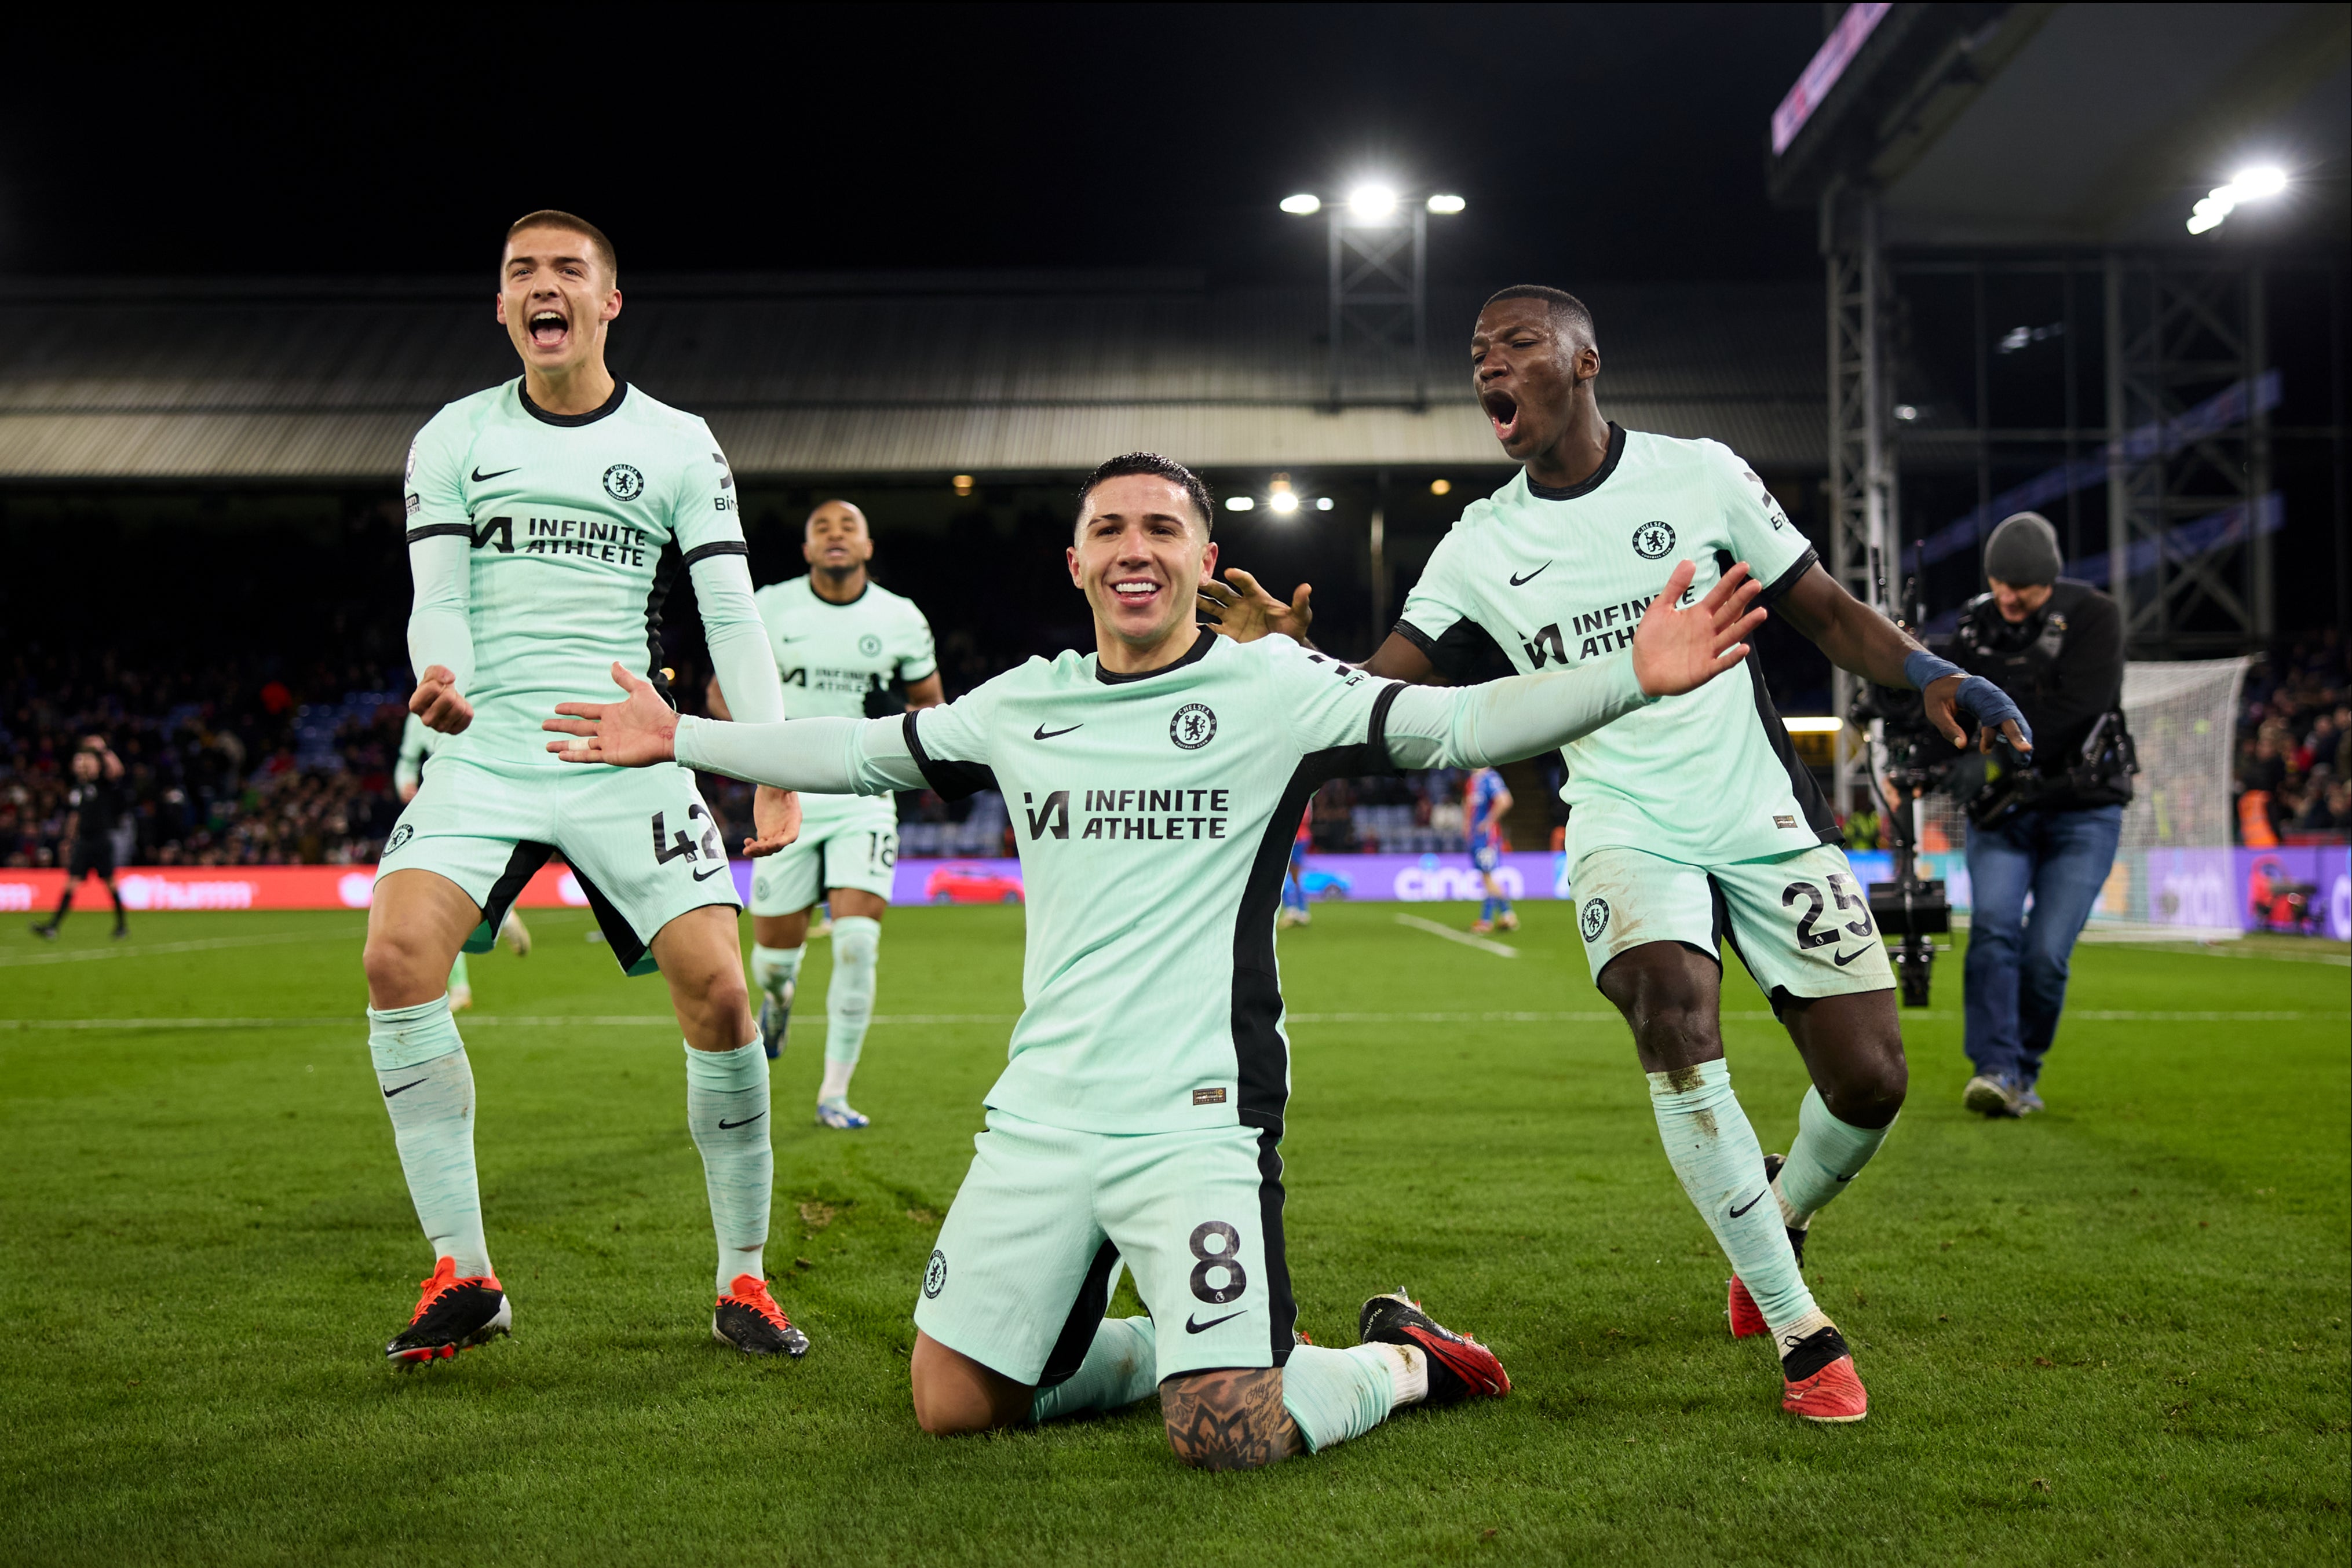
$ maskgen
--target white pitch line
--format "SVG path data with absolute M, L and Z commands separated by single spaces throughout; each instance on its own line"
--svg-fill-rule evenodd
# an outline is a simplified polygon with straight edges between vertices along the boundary
M 1517 948 L 1409 915 L 1400 914 L 1394 916 L 1395 923 L 1463 945 L 1505 957 L 1515 957 L 1519 955 Z
M 360 1029 L 362 1015 L 335 1018 L 183 1018 L 0 1019 L 0 1031 L 41 1031 L 298 1029 L 306 1028 Z M 1616 1023 L 1620 1016 L 1612 1011 L 1414 1011 L 1407 1012 L 1287 1012 L 1286 1024 L 1331 1025 Z M 2168 1023 L 2352 1021 L 2352 1014 L 2292 1010 L 2261 1011 L 2078 1009 L 2065 1015 L 2078 1021 Z M 482 1016 L 463 1019 L 462 1028 L 676 1027 L 670 1015 Z M 877 1015 L 869 1021 L 878 1025 L 1010 1024 L 1018 1018 L 1013 1014 Z M 1719 1016 L 1727 1021 L 1770 1021 L 1771 1012 L 1727 1010 Z M 1952 1011 L 1911 1011 L 1905 1016 L 1915 1020 L 1952 1021 L 1961 1015 Z
M 168 943 L 57 951 L 53 950 L 0 956 L 0 967 L 23 967 L 271 945 L 330 941 L 349 941 L 360 934 L 355 930 L 329 936 L 307 932 L 191 940 Z

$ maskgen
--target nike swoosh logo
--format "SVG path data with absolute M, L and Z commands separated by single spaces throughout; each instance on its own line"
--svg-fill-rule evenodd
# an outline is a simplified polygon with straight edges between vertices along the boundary
M 400 1086 L 396 1088 L 385 1089 L 383 1092 L 384 1098 L 388 1099 L 428 1081 L 420 1079 Z
M 720 1130 L 730 1130 L 751 1124 L 764 1116 L 767 1113 L 761 1113 L 742 1121 L 731 1123 L 722 1119 L 717 1124 Z
M 1843 967 L 1853 960 L 1860 956 L 1869 949 L 1859 949 L 1850 954 L 1842 953 L 1833 956 L 1833 963 L 1838 967 Z
M 519 471 L 518 467 L 485 474 L 477 467 L 471 472 L 471 482 L 481 483 Z
M 1083 725 L 1076 725 L 1061 729 L 1047 731 L 1042 724 L 1037 727 L 1033 735 L 1033 740 L 1043 741 L 1073 732 Z
M 1244 1314 L 1243 1311 L 1211 1320 L 1207 1322 L 1198 1322 L 1189 1316 L 1184 1326 L 1187 1333 L 1197 1333 Z
M 724 865 L 716 865 L 706 871 L 691 873 L 693 879 L 698 883 L 717 874 L 729 868 Z
M 1523 576 L 1514 574 L 1509 580 L 1510 585 L 1514 587 L 1521 586 L 1542 573 L 1552 562 L 1548 560 L 1544 565 Z
M 1729 1217 L 1735 1218 L 1739 1218 L 1753 1208 L 1769 1190 L 1769 1186 L 1760 1192 L 1745 1206 L 1729 1209 Z

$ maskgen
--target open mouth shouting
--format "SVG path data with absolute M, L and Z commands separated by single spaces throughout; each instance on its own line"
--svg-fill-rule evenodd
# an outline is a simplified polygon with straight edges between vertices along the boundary
M 537 307 L 531 309 L 527 321 L 528 336 L 532 348 L 547 351 L 560 350 L 568 341 L 570 328 L 568 318 L 559 309 L 550 307 Z
M 1513 394 L 1498 387 L 1490 386 L 1480 391 L 1479 401 L 1499 443 L 1508 449 L 1518 433 L 1520 410 L 1518 402 Z

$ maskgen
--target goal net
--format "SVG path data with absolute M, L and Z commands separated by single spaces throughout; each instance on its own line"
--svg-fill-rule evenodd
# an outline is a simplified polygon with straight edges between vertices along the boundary
M 2116 863 L 2094 911 L 2091 936 L 2117 940 L 2235 937 L 2241 934 L 2232 873 L 2233 810 L 2231 783 L 2236 721 L 2248 660 L 2240 658 L 2182 662 L 2132 662 L 2126 666 L 2122 703 L 2141 768 L 2125 814 Z M 1970 903 L 1964 853 L 1969 823 L 1949 795 L 1937 793 L 1922 801 L 1921 841 L 1934 869 L 1922 874 L 1945 876 L 1956 911 Z

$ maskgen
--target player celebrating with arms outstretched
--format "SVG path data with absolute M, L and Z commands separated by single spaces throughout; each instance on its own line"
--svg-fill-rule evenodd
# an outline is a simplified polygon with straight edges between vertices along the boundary
M 831 907 L 834 964 L 827 988 L 825 1063 L 816 1106 L 816 1122 L 835 1130 L 861 1130 L 869 1119 L 848 1105 L 846 1096 L 875 1003 L 880 927 L 891 891 L 898 841 L 893 799 L 815 795 L 803 798 L 802 832 L 792 846 L 766 861 L 753 876 L 751 976 L 761 995 L 758 1024 L 768 1058 L 776 1059 L 783 1047 L 814 904 L 823 896 Z M 809 573 L 761 589 L 754 598 L 782 680 L 786 716 L 873 717 L 936 705 L 943 698 L 929 625 L 914 602 L 872 582 L 867 569 L 875 549 L 864 512 L 845 500 L 827 500 L 806 519 L 803 549 Z M 722 695 L 710 706 L 714 717 L 731 718 Z
M 668 763 L 812 791 L 876 793 L 926 785 L 950 796 L 993 784 L 1013 806 L 1029 905 L 1024 1010 L 969 1173 L 945 1221 L 921 1287 L 910 1373 L 918 1420 L 932 1433 L 965 1433 L 1135 1402 L 1159 1386 L 1170 1444 L 1189 1463 L 1214 1469 L 1254 1467 L 1360 1435 L 1399 1406 L 1504 1395 L 1509 1380 L 1490 1351 L 1439 1326 L 1400 1292 L 1366 1301 L 1352 1350 L 1298 1344 L 1283 1243 L 1281 1141 L 1290 1084 L 1274 931 L 1287 848 L 1307 795 L 1326 779 L 1402 767 L 1470 767 L 1533 755 L 1711 678 L 1743 657 L 1752 586 L 1735 570 L 1693 611 L 1655 604 L 1627 653 L 1581 668 L 1446 691 L 1380 681 L 1279 637 L 1244 646 L 1196 628 L 1192 601 L 1215 562 L 1211 497 L 1195 476 L 1166 457 L 1139 453 L 1102 465 L 1083 489 L 1067 568 L 1093 610 L 1097 652 L 1032 660 L 953 703 L 888 720 L 815 719 L 761 727 L 679 718 L 636 676 L 615 665 L 626 703 L 564 706 L 546 727 L 575 737 L 549 747 L 583 762 Z M 1123 1258 L 1151 1317 L 1104 1319 L 1112 1269 Z
M 1592 977 L 1631 1024 L 1670 1162 L 1735 1268 L 1728 1298 L 1734 1335 L 1772 1334 L 1782 1363 L 1785 1409 L 1817 1421 L 1861 1420 L 1867 1399 L 1843 1338 L 1802 1282 L 1799 1250 L 1812 1217 L 1860 1173 L 1887 1135 L 1908 1085 L 1890 967 L 1826 800 L 1793 752 L 1753 661 L 1748 681 L 1720 680 L 1566 746 L 1573 894 Z M 1517 670 L 1578 669 L 1615 657 L 1655 599 L 1694 567 L 1701 588 L 1736 559 L 1753 567 L 1767 602 L 1842 667 L 1882 685 L 1917 687 L 1937 727 L 1965 745 L 1956 711 L 2026 746 L 2017 708 L 1996 686 L 1934 656 L 1835 583 L 1755 474 L 1719 444 L 1627 432 L 1601 416 L 1593 392 L 1601 364 L 1591 314 L 1572 295 L 1523 286 L 1496 294 L 1478 316 L 1470 345 L 1475 388 L 1500 444 L 1523 470 L 1492 497 L 1474 503 L 1438 547 L 1368 673 L 1414 681 L 1471 670 L 1496 649 Z M 1727 936 L 1788 1030 L 1813 1078 L 1786 1162 L 1765 1157 L 1730 1085 L 1719 1029 L 1720 941 Z M 1306 632 L 1307 589 L 1286 606 L 1235 572 L 1237 592 L 1213 583 L 1203 601 L 1230 633 Z
M 803 1353 L 807 1342 L 777 1308 L 762 1280 L 772 1181 L 766 1060 L 755 1035 L 737 946 L 737 897 L 721 837 L 688 772 L 673 766 L 640 774 L 562 769 L 539 745 L 538 719 L 555 702 L 596 689 L 615 660 L 660 677 L 660 608 L 681 567 L 691 574 L 712 661 L 741 714 L 781 718 L 779 685 L 754 608 L 730 470 L 704 423 L 614 380 L 604 365 L 605 331 L 622 305 L 611 243 L 579 217 L 543 210 L 508 231 L 497 312 L 525 367 L 522 377 L 447 405 L 419 432 L 408 459 L 406 508 L 415 596 L 407 642 L 420 681 L 409 707 L 446 737 L 385 844 L 365 948 L 372 1052 L 413 1199 L 437 1260 L 410 1322 L 385 1348 L 397 1364 L 444 1358 L 508 1330 L 512 1312 L 487 1253 L 473 1155 L 474 1082 L 446 988 L 459 951 L 484 951 L 530 876 L 561 851 L 625 971 L 664 973 L 685 1039 L 689 1123 L 704 1161 L 719 1252 L 713 1334 L 750 1354 Z M 789 841 L 797 805 L 780 792 L 762 792 L 752 853 L 771 852 Z

